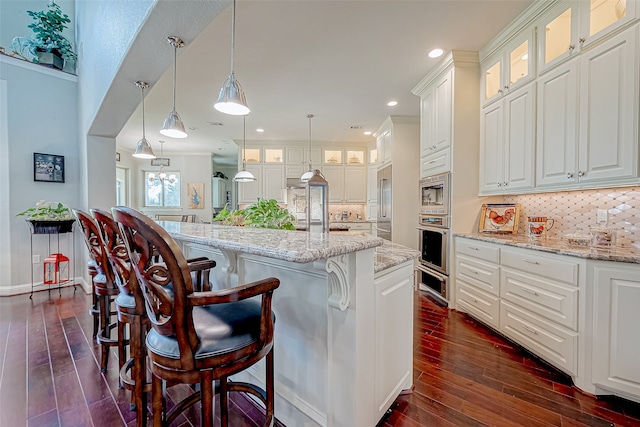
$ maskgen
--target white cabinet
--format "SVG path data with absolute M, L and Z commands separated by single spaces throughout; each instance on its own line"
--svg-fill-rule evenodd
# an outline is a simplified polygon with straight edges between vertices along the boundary
M 580 6 L 581 10 L 580 15 L 580 36 L 578 40 L 582 47 L 586 47 L 608 34 L 618 29 L 636 19 L 638 8 L 638 4 L 637 0 L 598 0 L 596 1 L 584 2 Z
M 530 81 L 535 77 L 534 64 L 534 28 L 528 28 L 517 35 L 502 49 L 483 61 L 481 72 L 481 96 L 482 104 L 486 105 L 497 100 Z
M 535 82 L 509 93 L 502 101 L 483 107 L 481 119 L 481 151 L 480 165 L 481 193 L 511 193 L 516 190 L 533 187 L 533 181 L 535 114 L 534 102 L 535 94 Z
M 413 307 L 414 287 L 411 279 L 413 270 L 413 262 L 407 262 L 395 268 L 384 270 L 384 274 L 374 277 L 375 295 L 375 377 L 374 389 L 375 401 L 376 419 L 380 419 L 393 402 L 400 391 L 408 388 L 412 384 L 413 366 L 413 342 L 412 338 L 413 330 Z
M 540 78 L 538 82 L 538 109 L 536 155 L 536 185 L 542 187 L 553 185 L 569 185 L 576 180 L 577 114 L 578 103 L 577 92 L 577 82 L 578 64 L 576 58 Z
M 604 180 L 636 177 L 638 137 L 637 129 L 638 115 L 638 27 L 637 25 L 582 53 L 581 57 L 580 82 L 580 136 L 578 177 L 580 182 L 599 182 Z
M 638 116 L 637 92 L 638 27 L 637 25 L 584 52 L 581 56 L 562 65 L 540 78 L 538 97 L 537 169 L 536 180 L 538 186 L 583 187 L 594 184 L 629 181 L 637 177 L 637 158 L 638 132 L 636 124 Z
M 579 24 L 579 19 L 580 13 L 578 9 L 579 1 L 562 1 L 543 15 L 537 23 L 538 33 L 538 69 L 540 74 L 568 59 L 579 51 L 580 47 Z
M 594 329 L 593 344 L 592 380 L 595 385 L 636 400 L 640 399 L 640 369 L 638 365 L 638 354 L 640 354 L 640 341 L 638 337 L 638 327 L 640 319 L 640 269 L 637 264 L 630 264 L 598 262 L 593 266 L 593 325 Z
M 451 66 L 421 94 L 421 126 L 420 130 L 421 148 L 421 157 L 429 155 L 433 153 L 447 148 L 451 146 L 452 123 L 452 87 L 453 69 Z
M 212 208 L 221 208 L 225 206 L 227 202 L 227 196 L 226 192 L 227 184 L 227 180 L 222 178 L 216 177 L 212 177 Z
M 391 162 L 392 152 L 392 140 L 391 129 L 387 128 L 380 131 L 376 134 L 377 142 L 377 152 L 379 167 L 383 167 Z
M 354 166 L 323 166 L 322 172 L 329 185 L 329 202 L 340 203 L 365 203 L 367 199 L 367 186 L 366 169 L 364 166 L 360 167 Z
M 246 170 L 252 173 L 257 181 L 238 184 L 239 203 L 244 204 L 252 204 L 256 202 L 258 198 L 273 199 L 280 203 L 286 203 L 285 189 L 286 185 L 285 172 L 285 165 L 269 164 L 258 165 L 254 164 L 246 164 Z
M 367 166 L 367 203 L 377 203 L 378 199 L 377 174 L 378 169 L 377 165 Z

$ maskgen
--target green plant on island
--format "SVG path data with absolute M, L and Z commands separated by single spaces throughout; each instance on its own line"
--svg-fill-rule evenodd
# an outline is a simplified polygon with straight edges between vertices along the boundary
M 12 42 L 12 48 L 20 54 L 31 59 L 35 63 L 39 63 L 37 52 L 52 52 L 69 61 L 76 61 L 77 55 L 68 39 L 62 35 L 62 32 L 71 21 L 67 14 L 62 13 L 61 9 L 54 1 L 50 1 L 47 6 L 48 10 L 38 11 L 27 11 L 27 13 L 35 21 L 27 26 L 35 33 L 31 38 L 23 37 L 15 37 Z
M 213 219 L 213 221 L 220 221 L 224 225 L 230 225 L 252 227 L 278 229 L 295 230 L 295 217 L 289 213 L 287 209 L 279 206 L 276 200 L 272 199 L 269 200 L 258 198 L 258 202 L 242 210 L 229 211 L 226 205 Z
M 62 203 L 48 202 L 41 200 L 35 206 L 15 215 L 18 216 L 25 216 L 27 220 L 46 221 L 64 221 L 73 219 L 71 210 Z

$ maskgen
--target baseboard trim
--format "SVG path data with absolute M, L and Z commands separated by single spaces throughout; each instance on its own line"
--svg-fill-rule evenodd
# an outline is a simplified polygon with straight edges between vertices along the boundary
M 25 284 L 16 285 L 5 287 L 0 287 L 0 297 L 5 297 L 26 294 L 30 294 L 32 290 L 32 286 L 30 282 Z M 80 286 L 84 292 L 88 294 L 91 293 L 91 286 L 81 277 L 77 277 L 73 280 L 60 286 L 62 288 L 73 286 Z M 51 286 L 47 288 L 46 285 L 37 284 L 33 288 L 33 293 L 50 290 L 57 290 L 58 286 Z

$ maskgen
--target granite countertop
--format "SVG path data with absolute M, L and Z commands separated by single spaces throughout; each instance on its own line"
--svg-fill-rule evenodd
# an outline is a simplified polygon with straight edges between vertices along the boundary
M 611 261 L 633 263 L 640 263 L 640 249 L 629 247 L 613 247 L 609 249 L 599 249 L 586 246 L 569 245 L 566 241 L 559 239 L 545 238 L 547 239 L 532 239 L 527 236 L 521 235 L 465 233 L 456 233 L 455 236 L 465 237 L 477 240 L 537 250 L 541 251 L 584 258 L 590 259 Z
M 258 228 L 225 226 L 213 224 L 189 223 L 166 221 L 157 222 L 176 240 L 196 243 L 224 249 L 288 261 L 301 263 L 305 263 L 380 246 L 384 243 L 384 239 L 360 232 L 312 233 L 299 231 L 264 229 Z
M 414 249 L 401 245 L 393 243 L 385 239 L 383 245 L 375 248 L 374 271 L 376 273 L 410 260 L 418 258 L 420 256 L 420 252 Z

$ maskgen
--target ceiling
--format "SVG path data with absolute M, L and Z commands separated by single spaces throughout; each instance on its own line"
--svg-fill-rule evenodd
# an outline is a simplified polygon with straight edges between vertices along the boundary
M 362 134 L 366 130 L 375 132 L 388 115 L 419 115 L 419 99 L 409 91 L 443 58 L 431 59 L 426 54 L 438 46 L 446 50 L 478 50 L 533 2 L 528 0 L 483 1 L 433 0 L 339 0 L 237 1 L 236 12 L 235 76 L 244 89 L 251 112 L 246 118 L 246 142 L 285 141 L 308 143 L 309 125 L 307 114 L 312 114 L 312 141 L 324 141 L 374 143 L 374 137 Z M 189 130 L 187 139 L 174 139 L 161 136 L 159 130 L 172 105 L 173 66 L 169 67 L 157 82 L 152 82 L 145 98 L 146 136 L 159 156 L 160 150 L 159 140 L 165 140 L 164 153 L 214 153 L 218 164 L 236 164 L 237 142 L 241 144 L 243 136 L 243 117 L 219 113 L 213 107 L 221 86 L 231 71 L 231 23 L 232 7 L 227 7 L 197 38 L 178 51 L 176 108 Z M 143 131 L 140 105 L 117 136 L 117 145 L 132 152 Z M 159 55 L 173 55 L 173 47 L 167 44 Z M 395 108 L 385 105 L 391 100 L 399 101 Z M 258 127 L 265 129 L 263 133 L 255 132 Z

